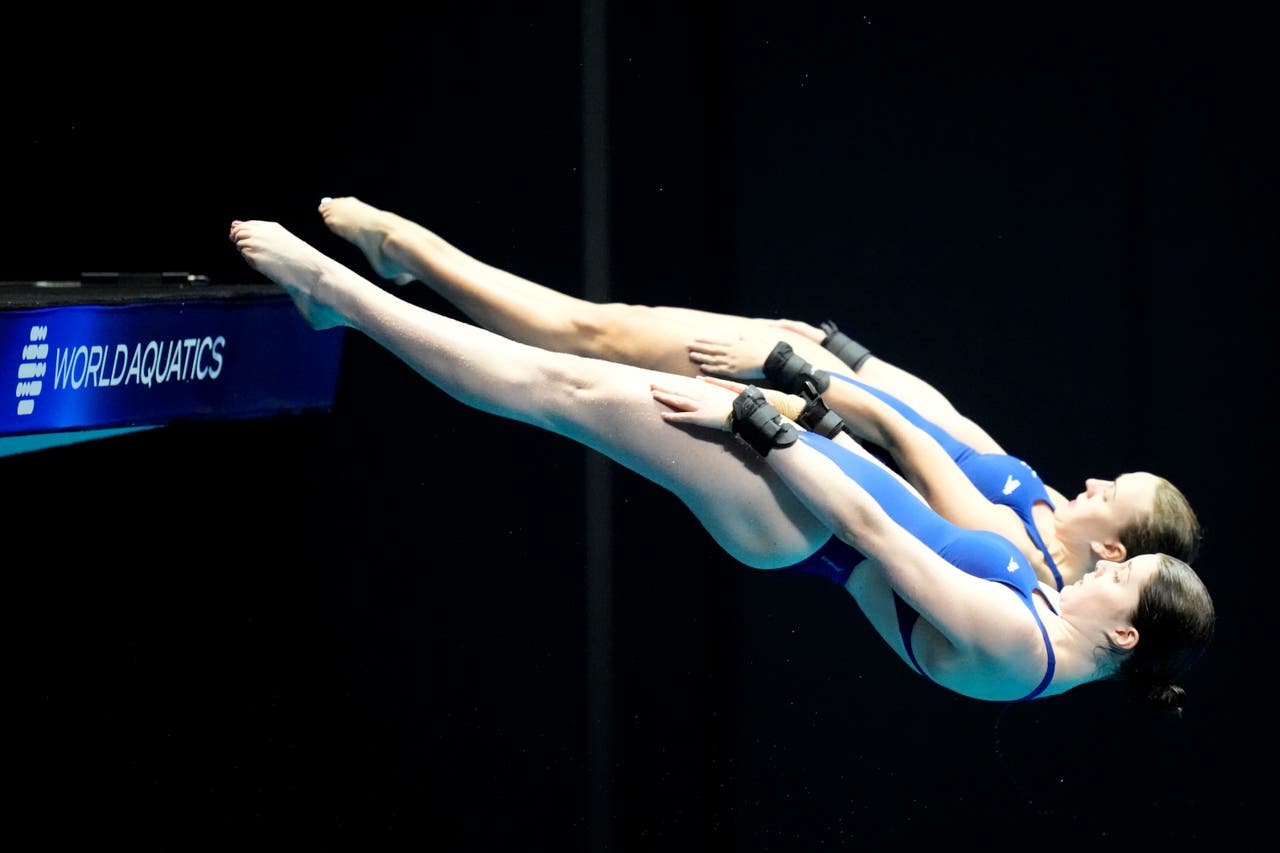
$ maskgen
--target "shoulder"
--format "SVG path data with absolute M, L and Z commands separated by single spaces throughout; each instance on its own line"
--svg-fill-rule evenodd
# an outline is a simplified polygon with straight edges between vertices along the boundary
M 963 643 L 952 642 L 930 625 L 914 631 L 913 640 L 918 658 L 933 679 L 966 694 L 999 701 L 1011 701 L 1025 696 L 1041 683 L 1048 668 L 1048 647 L 1038 625 L 1021 602 L 1013 601 L 1013 608 L 1007 614 L 998 608 L 993 618 L 1002 625 L 1000 630 L 990 634 L 976 633 Z

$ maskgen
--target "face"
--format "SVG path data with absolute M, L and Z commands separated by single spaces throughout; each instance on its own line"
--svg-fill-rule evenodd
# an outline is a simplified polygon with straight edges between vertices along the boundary
M 1065 507 L 1059 508 L 1058 518 L 1063 534 L 1079 541 L 1116 541 L 1120 531 L 1149 514 L 1154 503 L 1156 489 L 1159 481 L 1154 475 L 1143 472 L 1121 474 L 1114 480 L 1088 479 L 1082 492 Z
M 1062 590 L 1060 595 L 1064 608 L 1068 606 L 1077 614 L 1090 614 L 1106 622 L 1127 621 L 1136 608 L 1142 591 L 1158 572 L 1160 557 L 1145 553 L 1122 562 L 1099 560 L 1094 571 L 1086 574 Z

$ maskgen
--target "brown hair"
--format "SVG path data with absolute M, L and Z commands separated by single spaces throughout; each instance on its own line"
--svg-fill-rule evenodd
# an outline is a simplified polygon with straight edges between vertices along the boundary
M 1120 533 L 1120 540 L 1125 546 L 1128 557 L 1143 554 L 1164 554 L 1186 563 L 1194 562 L 1198 554 L 1203 533 L 1197 517 L 1183 493 L 1166 479 L 1158 478 L 1152 511 L 1144 518 Z
M 1180 715 L 1185 692 L 1176 683 L 1203 655 L 1214 633 L 1216 621 L 1215 609 L 1208 589 L 1187 562 L 1161 552 L 1157 573 L 1141 592 L 1137 606 L 1131 618 L 1138 633 L 1138 642 L 1125 656 L 1113 676 L 1130 681 L 1142 696 Z

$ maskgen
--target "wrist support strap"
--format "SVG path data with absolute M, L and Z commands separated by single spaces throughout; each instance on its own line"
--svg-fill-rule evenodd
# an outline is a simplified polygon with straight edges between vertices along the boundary
M 754 386 L 748 386 L 734 399 L 732 426 L 733 433 L 750 446 L 761 456 L 765 456 L 775 447 L 786 447 L 795 443 L 799 433 L 792 424 L 783 420 L 780 414 L 766 400 L 762 392 Z
M 828 407 L 821 397 L 815 397 L 807 403 L 795 421 L 808 430 L 819 434 L 827 438 L 833 438 L 844 429 L 844 420 Z
M 785 342 L 779 342 L 767 357 L 763 366 L 765 377 L 777 388 L 788 393 L 800 395 L 811 401 L 829 387 L 830 381 L 829 375 L 825 370 L 817 369 L 794 352 L 791 346 Z
M 856 371 L 871 355 L 870 351 L 865 347 L 838 330 L 835 324 L 830 321 L 823 321 L 820 326 L 827 336 L 822 343 L 823 347 L 834 354 Z

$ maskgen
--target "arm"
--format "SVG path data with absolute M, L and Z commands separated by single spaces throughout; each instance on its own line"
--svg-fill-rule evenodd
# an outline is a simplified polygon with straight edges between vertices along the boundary
M 704 375 L 746 380 L 755 380 L 764 377 L 763 366 L 767 357 L 779 340 L 784 340 L 810 362 L 830 370 L 837 371 L 847 369 L 837 355 L 821 346 L 825 335 L 821 330 L 803 323 L 788 320 L 778 321 L 753 320 L 751 325 L 732 338 L 697 338 L 687 344 L 688 356 Z
M 936 512 L 954 523 L 972 529 L 987 529 L 1020 544 L 1029 559 L 1035 559 L 1034 543 L 1028 541 L 1021 521 L 1012 510 L 988 499 L 960 467 L 961 460 L 974 452 L 900 401 L 858 380 L 814 368 L 783 342 L 778 343 L 766 359 L 763 370 L 767 378 L 777 387 L 823 401 L 858 437 L 882 447 L 892 455 L 900 470 Z
M 787 321 L 783 328 L 793 328 L 816 340 L 823 348 L 836 354 L 851 370 L 842 372 L 859 378 L 907 402 L 914 408 L 926 413 L 929 420 L 957 439 L 983 453 L 1003 453 L 1001 446 L 981 427 L 956 409 L 947 397 L 923 379 L 874 355 L 864 346 L 839 330 L 833 322 L 825 320 L 817 331 L 824 336 L 819 339 L 813 337 L 814 327 Z
M 817 448 L 825 440 L 811 434 L 764 450 L 764 458 L 786 483 L 842 540 L 879 562 L 895 591 L 932 624 L 949 645 L 942 656 L 947 667 L 996 666 L 1003 669 L 1020 656 L 1028 641 L 1026 611 L 1002 586 L 975 578 L 955 568 L 892 518 L 862 480 L 875 481 L 871 487 L 883 494 L 893 488 L 893 474 L 859 447 L 834 452 L 860 455 L 863 477 L 849 476 L 830 456 Z M 731 391 L 706 382 L 697 390 L 652 386 L 653 397 L 669 409 L 662 416 L 670 422 L 722 429 L 727 422 L 742 426 L 736 415 L 731 422 L 725 414 L 736 403 Z M 927 507 L 911 503 L 919 499 L 897 495 L 890 503 L 928 513 Z
M 690 358 L 705 374 L 756 380 L 764 375 L 762 366 L 775 344 L 784 339 L 798 354 L 816 367 L 841 375 L 854 376 L 904 401 L 954 437 L 982 453 L 1003 453 L 1001 446 L 980 426 L 956 410 L 948 398 L 925 380 L 876 356 L 843 333 L 832 322 L 824 322 L 820 328 L 797 320 L 764 321 L 754 333 L 729 340 L 701 338 L 688 344 Z
M 948 398 L 922 378 L 872 354 L 856 373 L 858 379 L 881 389 L 906 402 L 957 439 L 983 453 L 1006 453 L 1001 445 L 977 423 L 957 410 Z
M 704 375 L 726 377 L 743 380 L 759 379 L 764 377 L 763 366 L 769 353 L 778 342 L 779 336 L 776 330 L 762 329 L 752 334 L 741 334 L 735 339 L 696 338 L 687 345 L 690 361 L 696 364 Z
M 934 511 L 956 524 L 973 530 L 988 530 L 1002 535 L 1020 545 L 1027 538 L 1021 521 L 1010 508 L 992 503 L 973 484 L 946 449 L 932 436 L 882 399 L 856 384 L 837 379 L 822 393 L 822 399 L 840 416 L 855 435 L 888 451 L 906 478 L 918 491 Z
M 768 463 L 816 515 L 831 527 L 837 537 L 878 562 L 893 590 L 936 629 L 944 643 L 933 647 L 926 653 L 934 668 L 951 671 L 1010 666 L 1021 660 L 1028 639 L 1025 609 L 1003 587 L 962 572 L 902 526 L 881 505 L 861 480 L 846 475 L 829 455 L 808 442 L 797 442 L 796 446 L 767 455 Z M 917 646 L 917 652 L 925 656 L 925 650 Z

